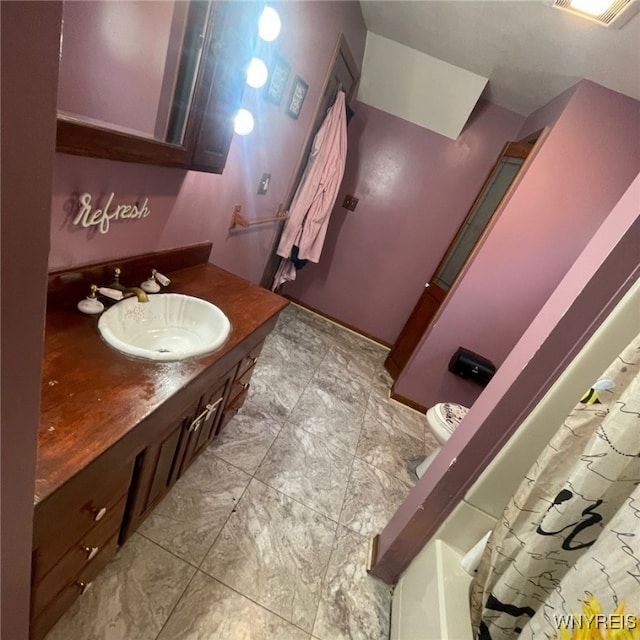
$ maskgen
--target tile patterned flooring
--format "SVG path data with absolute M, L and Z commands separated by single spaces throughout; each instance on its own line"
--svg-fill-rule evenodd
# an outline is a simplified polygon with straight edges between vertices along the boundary
M 415 482 L 414 468 L 436 444 L 425 432 L 425 417 L 387 399 L 391 381 L 382 366 L 387 350 L 292 304 L 282 313 L 276 329 L 265 344 L 245 406 L 208 450 L 202 454 L 88 590 L 49 633 L 47 640 L 378 640 L 388 639 L 391 587 L 365 574 L 368 539 L 382 529 Z

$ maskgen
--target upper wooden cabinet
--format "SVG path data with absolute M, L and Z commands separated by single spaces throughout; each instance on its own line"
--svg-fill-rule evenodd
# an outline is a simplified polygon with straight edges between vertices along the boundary
M 245 71 L 256 41 L 260 4 L 256 2 L 221 2 L 205 0 L 191 0 L 191 2 L 129 3 L 97 2 L 67 2 L 65 6 L 58 106 L 57 150 L 63 153 L 219 173 L 223 171 L 233 134 L 233 118 L 241 103 L 245 84 Z M 106 10 L 131 11 L 135 4 L 137 13 L 109 18 L 109 28 L 141 20 L 146 32 L 156 34 L 157 39 L 140 39 L 137 51 L 127 51 L 123 44 L 131 42 L 101 28 Z M 162 33 L 169 56 L 163 59 L 164 50 L 149 51 L 148 57 L 142 47 L 154 48 Z M 112 47 L 106 42 L 109 38 L 117 44 Z M 100 47 L 100 38 L 106 39 Z

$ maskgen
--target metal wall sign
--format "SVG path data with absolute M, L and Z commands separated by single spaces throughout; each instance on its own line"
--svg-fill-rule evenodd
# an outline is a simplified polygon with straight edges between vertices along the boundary
M 147 206 L 148 200 L 146 197 L 141 205 L 137 202 L 133 204 L 124 204 L 112 205 L 114 197 L 114 193 L 112 192 L 103 208 L 93 208 L 91 202 L 91 194 L 87 193 L 82 194 L 79 199 L 80 207 L 73 224 L 88 228 L 93 226 L 97 226 L 102 234 L 106 234 L 110 230 L 110 222 L 122 219 L 130 220 L 146 218 L 150 214 L 150 210 Z

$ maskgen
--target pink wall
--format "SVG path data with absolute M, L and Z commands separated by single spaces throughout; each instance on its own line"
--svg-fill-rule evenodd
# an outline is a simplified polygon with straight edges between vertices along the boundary
M 57 154 L 52 211 L 52 241 L 49 268 L 56 269 L 88 262 L 115 258 L 204 241 L 213 241 L 212 262 L 255 282 L 259 281 L 273 242 L 275 226 L 270 224 L 229 233 L 228 227 L 234 204 L 239 203 L 249 219 L 273 215 L 286 196 L 303 146 L 313 119 L 339 34 L 343 31 L 355 58 L 360 63 L 364 50 L 366 31 L 358 2 L 273 2 L 280 14 L 283 26 L 281 35 L 272 45 L 291 64 L 291 73 L 280 108 L 262 99 L 257 90 L 246 88 L 244 103 L 256 115 L 256 127 L 249 136 L 234 138 L 223 176 L 76 157 Z M 72 194 L 90 190 L 97 194 L 115 192 L 119 200 L 148 196 L 151 215 L 145 220 L 115 225 L 109 234 L 92 236 L 69 225 L 65 205 Z M 297 73 L 310 85 L 299 120 L 293 120 L 284 113 L 285 103 L 293 78 Z M 262 172 L 272 173 L 271 187 L 266 195 L 257 197 L 256 192 Z
M 517 343 L 488 387 L 471 409 L 463 422 L 443 448 L 442 452 L 419 481 L 380 535 L 378 559 L 373 573 L 393 582 L 462 498 L 487 465 L 544 395 L 640 275 L 638 252 L 640 245 L 640 173 L 633 182 L 582 251 Z
M 446 365 L 451 354 L 461 345 L 478 352 L 500 365 L 603 221 L 640 168 L 639 102 L 587 81 L 582 81 L 510 199 L 506 204 L 483 244 L 472 258 L 462 277 L 452 289 L 434 324 L 396 383 L 397 392 L 428 407 L 445 400 L 471 404 L 480 393 L 480 388 L 449 373 Z
M 51 219 L 51 250 L 49 260 L 50 270 L 143 253 L 208 239 L 210 222 L 206 209 L 188 210 L 182 213 L 186 228 L 174 235 L 175 244 L 160 242 L 171 215 L 179 217 L 182 211 L 175 206 L 188 172 L 183 170 L 97 159 L 91 159 L 65 154 L 56 154 Z M 104 206 L 111 192 L 115 192 L 114 204 L 130 204 L 148 197 L 150 213 L 145 219 L 113 221 L 107 234 L 101 234 L 96 227 L 88 229 L 72 224 L 77 212 L 77 197 L 88 191 L 97 205 Z
M 46 294 L 51 186 L 55 139 L 55 122 L 58 61 L 57 57 L 62 9 L 62 2 L 3 2 L 0 7 L 2 72 L 1 77 L 1 150 L 2 266 L 1 366 L 2 370 L 0 515 L 1 597 L 0 637 L 13 640 L 27 640 L 28 636 L 32 526 L 35 465 L 39 416 L 43 332 Z
M 153 136 L 155 128 L 174 11 L 174 1 L 128 1 L 124 2 L 75 0 L 64 4 L 63 21 L 63 43 L 58 94 L 58 109 L 69 113 L 89 116 L 96 120 Z
M 310 264 L 298 273 L 296 281 L 286 287 L 285 292 L 322 311 L 388 342 L 395 340 L 427 282 L 438 265 L 506 141 L 515 137 L 523 122 L 523 117 L 489 103 L 481 102 L 460 137 L 454 141 L 362 103 L 357 103 L 348 131 L 348 158 L 345 176 L 332 217 L 320 264 Z M 355 212 L 346 211 L 341 205 L 346 193 L 354 195 L 360 199 Z
M 570 100 L 578 86 L 579 82 L 568 89 L 528 116 L 521 129 L 518 134 L 518 140 L 521 140 L 547 127 L 552 128 L 560 117 Z

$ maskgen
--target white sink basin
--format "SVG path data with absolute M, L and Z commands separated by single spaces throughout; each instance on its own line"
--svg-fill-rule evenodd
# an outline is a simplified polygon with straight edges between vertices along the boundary
M 99 331 L 108 344 L 118 350 L 133 356 L 159 361 L 179 360 L 212 352 L 223 345 L 231 330 L 230 322 L 224 313 L 216 306 L 201 299 L 185 295 L 168 293 L 168 294 L 149 295 L 149 302 L 141 303 L 134 297 L 128 298 L 116 304 L 103 313 L 98 322 Z

